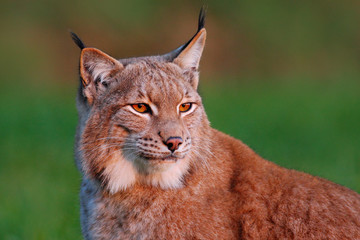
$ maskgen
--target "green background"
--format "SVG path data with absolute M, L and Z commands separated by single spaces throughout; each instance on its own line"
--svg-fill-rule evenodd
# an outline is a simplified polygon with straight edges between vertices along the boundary
M 208 35 L 207 43 L 201 64 L 201 81 L 200 90 L 212 126 L 242 140 L 265 158 L 286 167 L 296 169 L 329 179 L 359 192 L 360 186 L 360 7 L 359 1 L 220 1 L 210 0 L 205 2 L 208 7 L 207 27 Z M 204 1 L 147 1 L 143 0 L 127 1 L 2 1 L 0 11 L 0 57 L 1 75 L 0 82 L 0 239 L 81 239 L 78 196 L 80 177 L 73 162 L 73 140 L 77 119 L 74 99 L 78 83 L 78 66 L 79 50 L 70 40 L 68 29 L 78 33 L 87 45 L 97 47 L 117 58 L 165 53 L 186 42 L 195 33 L 198 12 Z

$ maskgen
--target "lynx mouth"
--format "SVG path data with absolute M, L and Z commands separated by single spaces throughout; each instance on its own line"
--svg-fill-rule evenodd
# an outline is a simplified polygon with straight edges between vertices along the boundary
M 148 156 L 141 156 L 148 161 L 155 162 L 177 162 L 177 161 L 185 158 L 185 155 L 179 156 L 171 154 L 170 155 L 163 157 L 158 157 L 152 156 L 146 155 Z

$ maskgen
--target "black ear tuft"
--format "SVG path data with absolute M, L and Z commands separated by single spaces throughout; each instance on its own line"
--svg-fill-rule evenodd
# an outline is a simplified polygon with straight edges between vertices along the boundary
M 82 50 L 83 49 L 87 47 L 85 45 L 80 38 L 74 33 L 71 31 L 70 32 L 71 36 L 76 45 Z
M 200 11 L 198 23 L 198 33 L 203 27 L 204 29 L 205 24 L 205 20 L 207 7 L 204 5 L 203 5 Z

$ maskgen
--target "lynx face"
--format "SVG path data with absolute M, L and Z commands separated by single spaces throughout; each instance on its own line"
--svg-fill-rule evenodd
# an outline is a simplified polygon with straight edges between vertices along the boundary
M 80 62 L 80 71 L 83 83 L 80 90 L 82 94 L 79 103 L 80 119 L 84 119 L 80 144 L 80 148 L 82 155 L 82 167 L 86 175 L 100 181 L 112 194 L 136 184 L 143 184 L 164 188 L 178 188 L 182 186 L 182 180 L 189 168 L 197 164 L 206 164 L 205 159 L 198 158 L 206 143 L 199 142 L 202 127 L 209 125 L 199 95 L 196 90 L 198 82 L 198 67 L 206 36 L 205 28 L 200 28 L 192 39 L 179 50 L 163 56 L 117 60 L 96 49 L 83 47 Z

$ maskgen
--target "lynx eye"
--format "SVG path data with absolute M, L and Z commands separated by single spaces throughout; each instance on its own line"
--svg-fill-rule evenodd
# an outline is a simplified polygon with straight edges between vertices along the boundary
M 141 103 L 137 104 L 133 104 L 131 105 L 134 110 L 140 113 L 146 113 L 150 112 L 150 108 L 147 104 Z
M 186 112 L 190 110 L 192 106 L 192 103 L 184 103 L 179 106 L 179 111 L 182 112 Z

